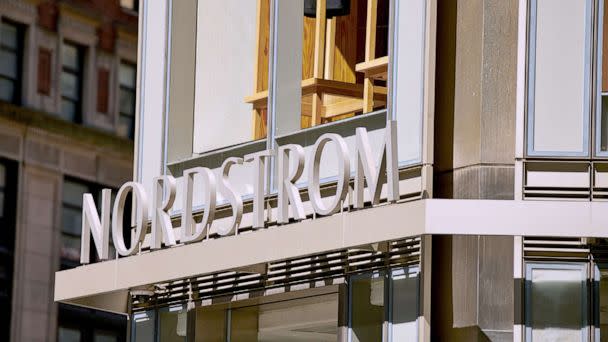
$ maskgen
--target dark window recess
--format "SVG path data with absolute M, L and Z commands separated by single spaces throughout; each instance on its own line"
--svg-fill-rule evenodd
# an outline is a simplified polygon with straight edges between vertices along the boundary
M 108 113 L 109 93 L 109 71 L 103 68 L 99 68 L 97 75 L 97 112 L 102 113 Z
M 22 71 L 23 47 L 24 30 L 22 25 L 3 20 L 0 24 L 0 100 L 17 104 L 21 104 Z
M 106 312 L 87 308 L 68 305 L 60 303 L 58 306 L 58 318 L 57 341 L 83 342 L 88 341 L 126 342 L 127 321 L 127 317 L 123 315 Z
M 10 331 L 13 276 L 15 228 L 17 193 L 17 166 L 15 162 L 10 161 L 0 160 L 0 340 L 7 341 L 10 339 Z
M 66 43 L 63 45 L 62 58 L 61 88 L 61 109 L 60 116 L 66 120 L 78 123 L 82 123 L 82 96 L 84 53 L 84 48 L 74 44 Z
M 38 52 L 38 62 L 37 85 L 37 89 L 38 93 L 44 95 L 49 96 L 51 89 L 51 78 L 52 52 L 48 49 L 44 48 L 40 48 Z
M 136 92 L 136 66 L 133 64 L 123 62 L 120 64 L 119 77 L 119 82 L 120 86 L 119 95 L 119 108 L 118 131 L 119 135 L 133 139 L 134 135 Z

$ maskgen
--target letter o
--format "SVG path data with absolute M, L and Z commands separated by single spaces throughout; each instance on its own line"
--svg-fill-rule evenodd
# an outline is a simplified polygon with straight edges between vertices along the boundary
M 147 227 L 148 215 L 148 203 L 145 191 L 141 184 L 134 182 L 126 182 L 119 190 L 116 197 L 113 209 L 112 226 L 112 237 L 115 248 L 119 255 L 124 256 L 134 255 L 138 250 L 138 244 L 144 241 L 145 235 L 145 228 Z M 134 203 L 136 210 L 136 225 L 135 236 L 131 238 L 131 246 L 127 250 L 123 235 L 123 220 L 125 203 L 129 192 L 132 192 Z
M 320 215 L 330 215 L 340 210 L 341 203 L 345 198 L 348 191 L 348 184 L 350 177 L 350 158 L 348 148 L 343 138 L 337 134 L 331 133 L 327 133 L 320 136 L 317 140 L 313 148 L 312 164 L 309 165 L 308 188 L 309 198 L 315 212 Z M 320 163 L 322 154 L 325 147 L 329 142 L 334 142 L 337 150 L 338 164 L 339 171 L 338 174 L 336 194 L 332 202 L 326 207 L 322 200 L 320 189 Z

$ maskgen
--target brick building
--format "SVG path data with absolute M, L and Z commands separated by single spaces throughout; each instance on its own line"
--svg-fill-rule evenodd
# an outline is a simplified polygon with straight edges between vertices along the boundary
M 76 266 L 80 257 L 80 207 L 83 193 L 99 191 L 103 187 L 115 188 L 132 176 L 133 142 L 137 62 L 137 16 L 138 4 L 136 0 L 2 0 L 0 4 L 0 314 L 0 341 L 125 341 L 126 321 L 125 316 L 53 303 L 54 271 Z

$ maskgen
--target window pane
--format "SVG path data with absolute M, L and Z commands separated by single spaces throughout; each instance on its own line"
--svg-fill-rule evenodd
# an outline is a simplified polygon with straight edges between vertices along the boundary
M 135 66 L 123 63 L 121 63 L 120 66 L 119 77 L 120 81 L 120 85 L 123 86 L 133 89 L 137 88 L 136 87 L 136 70 Z
M 6 23 L 2 23 L 2 29 L 0 35 L 2 41 L 2 45 L 10 48 L 17 49 L 18 47 L 18 28 L 14 25 Z
M 130 115 L 134 115 L 135 109 L 135 92 L 133 91 L 124 89 L 120 89 L 120 113 Z
M 80 261 L 80 254 L 81 242 L 79 237 L 73 237 L 65 235 L 62 235 L 61 240 L 62 245 L 61 246 L 61 258 L 67 260 L 78 262 Z
M 60 116 L 64 119 L 70 121 L 74 121 L 76 117 L 77 111 L 77 105 L 76 103 L 66 99 L 62 99 L 61 106 L 61 111 Z
M 584 138 L 589 127 L 588 119 L 589 115 L 590 96 L 588 80 L 589 76 L 590 52 L 587 36 L 590 32 L 590 12 L 591 0 L 536 0 L 536 22 L 532 24 L 531 39 L 536 44 L 530 48 L 532 52 L 530 69 L 531 75 L 529 121 L 529 153 L 549 154 L 564 153 L 581 155 L 586 153 L 588 137 Z
M 80 342 L 81 338 L 81 334 L 79 330 L 71 328 L 59 327 L 58 336 L 58 342 Z
M 567 265 L 528 265 L 528 269 L 526 282 L 527 287 L 526 311 L 530 315 L 526 317 L 527 327 L 527 336 L 534 341 L 582 341 L 586 335 L 584 329 L 586 325 L 585 316 L 587 310 L 586 299 L 586 273 L 584 264 L 571 264 Z
M 599 303 L 595 303 L 599 308 L 599 315 L 597 323 L 599 323 L 599 331 L 600 335 L 597 341 L 604 342 L 608 342 L 608 270 L 604 267 L 600 267 L 599 292 Z
M 608 151 L 608 94 L 602 94 L 601 99 L 601 128 L 600 147 L 600 151 L 605 152 L 603 151 Z M 605 66 L 608 68 L 608 65 Z
M 0 99 L 8 102 L 12 101 L 14 97 L 15 85 L 14 81 L 4 78 L 0 78 Z
M 18 68 L 18 64 L 17 55 L 15 52 L 4 50 L 0 50 L 0 74 L 9 78 L 13 79 L 17 79 Z
M 144 342 L 155 341 L 155 315 L 154 311 L 146 311 L 144 312 L 140 312 L 133 314 L 132 329 L 132 336 L 131 341 L 136 342 Z
M 132 116 L 128 116 L 121 115 L 119 116 L 118 129 L 118 133 L 120 136 L 133 138 L 134 126 L 134 117 Z
M 62 208 L 62 232 L 67 233 L 73 235 L 81 235 L 81 230 L 82 214 L 81 209 L 75 209 L 67 207 Z
M 352 341 L 356 342 L 381 341 L 383 336 L 382 329 L 385 318 L 385 289 L 384 274 L 378 273 L 367 277 L 361 277 L 353 278 L 350 283 L 350 292 L 351 309 L 350 307 L 351 333 Z
M 405 268 L 393 270 L 391 276 L 391 335 L 393 341 L 404 341 L 413 340 L 417 333 L 418 303 L 418 295 L 419 273 L 417 268 Z
M 74 70 L 80 70 L 79 52 L 78 47 L 68 44 L 64 44 L 63 48 L 63 52 L 62 56 L 63 58 L 62 62 L 64 66 L 69 67 Z
M 95 332 L 94 338 L 94 342 L 117 342 L 118 340 L 117 336 L 114 334 L 107 332 Z
M 79 81 L 77 75 L 69 73 L 64 71 L 61 75 L 61 93 L 63 96 L 73 100 L 79 99 Z
M 63 202 L 77 206 L 81 206 L 83 194 L 90 192 L 88 186 L 83 184 L 65 180 L 63 186 Z
M 4 187 L 6 184 L 6 168 L 4 165 L 0 164 L 0 188 Z
M 203 307 L 199 307 L 196 311 L 195 336 L 197 342 L 207 342 L 226 341 L 227 321 L 227 311 L 223 309 L 216 309 Z M 233 337 L 233 339 L 238 340 Z
M 187 321 L 187 313 L 184 307 L 173 307 L 175 308 L 164 309 L 159 312 L 159 340 L 169 342 L 179 342 L 186 341 Z

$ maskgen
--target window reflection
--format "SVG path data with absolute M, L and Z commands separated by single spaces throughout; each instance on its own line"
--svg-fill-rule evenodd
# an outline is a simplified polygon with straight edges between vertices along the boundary
M 528 264 L 526 278 L 526 327 L 526 339 L 534 341 L 580 341 L 585 340 L 586 331 L 587 293 L 586 278 L 586 264 Z

